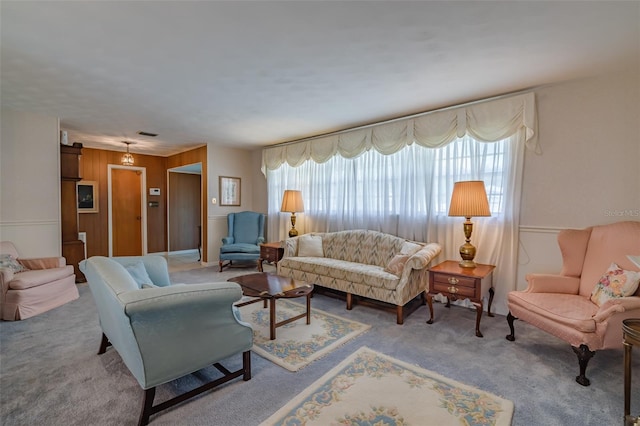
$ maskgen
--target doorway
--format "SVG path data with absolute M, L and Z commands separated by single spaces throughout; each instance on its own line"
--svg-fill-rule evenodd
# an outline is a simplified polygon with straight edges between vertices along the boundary
M 168 184 L 168 218 L 167 222 L 168 252 L 170 256 L 180 255 L 184 256 L 190 253 L 194 256 L 192 260 L 198 262 L 202 260 L 202 243 L 203 239 L 202 230 L 202 163 L 196 163 L 169 169 L 167 174 Z
M 109 227 L 109 256 L 139 256 L 147 253 L 146 217 L 146 194 L 144 189 L 146 185 L 146 168 L 140 167 L 109 165 L 108 174 L 108 201 L 109 209 L 108 213 Z

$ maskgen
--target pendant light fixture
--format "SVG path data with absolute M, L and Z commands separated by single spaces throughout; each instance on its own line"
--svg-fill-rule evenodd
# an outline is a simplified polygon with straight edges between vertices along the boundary
M 128 166 L 132 166 L 134 163 L 134 159 L 133 155 L 129 152 L 129 145 L 133 142 L 126 141 L 122 141 L 123 143 L 127 145 L 126 153 L 123 155 L 121 161 L 122 165 Z

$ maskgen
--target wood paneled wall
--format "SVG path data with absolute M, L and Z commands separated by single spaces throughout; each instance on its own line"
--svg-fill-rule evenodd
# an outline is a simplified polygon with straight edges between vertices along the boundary
M 158 207 L 150 207 L 147 202 L 147 249 L 148 253 L 164 252 L 168 251 L 167 224 L 167 169 L 197 163 L 202 163 L 202 176 L 207 176 L 207 146 L 194 149 L 168 157 L 153 156 L 134 153 L 135 166 L 146 168 L 146 185 L 147 201 L 158 201 Z M 80 164 L 80 175 L 83 180 L 98 181 L 99 205 L 99 213 L 83 213 L 79 215 L 79 231 L 87 233 L 87 256 L 109 256 L 108 225 L 108 164 L 120 165 L 123 152 L 102 150 L 89 148 L 83 148 Z M 202 181 L 202 217 L 207 217 L 207 180 L 205 177 Z M 207 220 L 202 223 L 202 260 L 206 262 Z M 161 196 L 148 196 L 148 188 L 160 188 Z
M 87 233 L 87 256 L 109 256 L 108 225 L 108 164 L 121 165 L 122 152 L 83 148 L 80 164 L 80 174 L 83 180 L 98 181 L 99 207 L 99 213 L 83 213 L 79 215 L 79 231 Z M 167 158 L 164 157 L 134 154 L 135 166 L 146 168 L 146 186 L 145 190 L 148 195 L 148 187 L 161 188 L 161 197 L 147 196 L 148 201 L 158 201 L 158 207 L 149 207 L 147 202 L 147 249 L 149 253 L 167 251 L 167 219 L 166 186 Z

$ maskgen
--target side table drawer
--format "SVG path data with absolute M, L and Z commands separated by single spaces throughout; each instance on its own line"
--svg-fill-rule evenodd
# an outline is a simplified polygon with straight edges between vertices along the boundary
M 433 284 L 433 290 L 430 290 L 431 293 L 442 293 L 445 295 L 449 294 L 464 298 L 475 298 L 476 291 L 475 287 L 472 287 L 457 285 L 435 281 Z
M 453 285 L 461 287 L 465 287 L 476 288 L 476 279 L 467 277 L 455 276 L 448 274 L 434 273 L 434 283 L 438 283 L 449 286 Z

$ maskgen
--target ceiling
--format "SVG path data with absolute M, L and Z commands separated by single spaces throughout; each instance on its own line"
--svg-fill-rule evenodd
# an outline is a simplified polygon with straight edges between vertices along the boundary
M 134 1 L 100 2 L 73 1 L 17 2 L 3 0 L 0 4 L 1 27 L 0 98 L 3 107 L 59 117 L 72 142 L 83 142 L 83 146 L 124 151 L 123 140 L 134 141 L 131 152 L 166 156 L 205 144 L 252 149 L 553 83 L 595 75 L 617 69 L 640 66 L 640 2 L 455 1 L 385 2 L 244 1 L 240 2 Z M 159 134 L 155 138 L 137 135 L 138 130 Z

